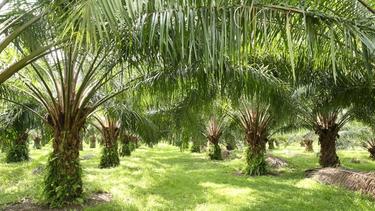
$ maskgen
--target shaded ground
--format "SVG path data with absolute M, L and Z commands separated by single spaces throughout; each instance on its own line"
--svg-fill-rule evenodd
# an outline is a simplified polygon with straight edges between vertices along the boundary
M 181 152 L 177 148 L 166 145 L 160 145 L 153 148 L 142 147 L 133 153 L 131 157 L 122 158 L 120 167 L 111 169 L 98 169 L 100 149 L 91 149 L 85 148 L 81 157 L 86 157 L 81 162 L 83 166 L 85 194 L 89 195 L 96 192 L 109 192 L 112 196 L 112 200 L 107 203 L 88 206 L 84 210 L 228 210 L 375 210 L 375 202 L 370 197 L 364 196 L 359 193 L 321 184 L 311 179 L 304 178 L 304 170 L 318 167 L 316 153 L 304 153 L 302 148 L 293 147 L 271 151 L 274 156 L 279 157 L 288 162 L 288 166 L 280 169 L 277 176 L 246 177 L 234 175 L 243 167 L 244 160 L 239 159 L 217 162 L 208 160 L 204 154 Z M 0 163 L 0 210 L 4 205 L 18 202 L 25 198 L 30 198 L 34 204 L 41 201 L 43 171 L 39 174 L 32 174 L 33 170 L 45 164 L 50 146 L 40 151 L 32 150 L 32 161 L 20 164 L 8 164 Z M 375 163 L 367 158 L 367 153 L 363 151 L 339 151 L 339 155 L 343 164 L 351 168 L 366 171 L 375 169 Z M 349 162 L 354 156 L 362 161 L 358 164 Z

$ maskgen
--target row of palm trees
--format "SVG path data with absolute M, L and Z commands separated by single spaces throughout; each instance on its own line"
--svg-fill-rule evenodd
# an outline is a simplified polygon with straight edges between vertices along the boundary
M 209 0 L 201 1 L 148 0 L 138 1 L 107 0 L 97 1 L 86 0 L 50 1 L 39 0 L 8 4 L 8 12 L 1 12 L 0 53 L 16 52 L 20 59 L 11 65 L 1 65 L 0 85 L 7 81 L 15 82 L 14 89 L 32 98 L 43 108 L 38 111 L 28 106 L 23 106 L 38 116 L 53 130 L 53 150 L 48 161 L 47 174 L 45 178 L 45 196 L 52 207 L 75 201 L 83 195 L 82 172 L 79 162 L 79 150 L 81 135 L 89 117 L 117 97 L 131 94 L 130 90 L 136 90 L 146 104 L 160 100 L 159 107 L 165 102 L 177 101 L 195 93 L 196 98 L 223 95 L 234 99 L 238 96 L 263 96 L 265 101 L 270 101 L 271 110 L 288 108 L 288 90 L 309 89 L 310 85 L 323 89 L 328 87 L 309 82 L 316 72 L 331 72 L 329 80 L 341 85 L 340 74 L 352 75 L 354 66 L 360 65 L 357 72 L 362 73 L 369 72 L 361 78 L 372 78 L 375 45 L 373 40 L 375 36 L 374 15 L 362 1 L 345 0 L 315 1 L 297 5 L 295 1 L 254 1 L 250 0 L 214 1 Z M 249 166 L 247 170 L 248 174 L 262 174 L 264 170 L 264 147 L 267 136 L 267 124 L 273 119 L 283 119 L 281 114 L 273 117 L 263 107 L 244 111 L 241 115 L 241 122 L 246 131 L 246 142 L 250 146 L 247 155 Z M 314 129 L 322 137 L 320 141 L 330 150 L 320 158 L 322 166 L 337 164 L 332 147 L 341 123 L 336 121 L 335 113 L 320 113 Z M 117 144 L 113 141 L 119 136 L 117 120 L 109 119 L 100 125 L 105 141 L 105 155 L 101 163 L 102 167 L 117 165 Z M 10 94 L 1 98 L 17 103 Z M 331 95 L 343 96 L 332 89 Z M 163 109 L 154 109 L 153 115 Z M 285 115 L 292 113 L 285 109 Z

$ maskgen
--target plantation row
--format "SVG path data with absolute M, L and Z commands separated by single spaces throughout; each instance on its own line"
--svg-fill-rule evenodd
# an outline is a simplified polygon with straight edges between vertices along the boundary
M 99 166 L 104 169 L 119 166 L 119 156 L 130 155 L 133 145 L 142 142 L 150 146 L 164 140 L 183 149 L 188 142 L 198 149 L 207 141 L 209 158 L 221 160 L 220 140 L 233 140 L 245 153 L 244 175 L 267 175 L 266 145 L 275 142 L 276 135 L 304 129 L 316 134 L 320 145 L 319 164 L 323 167 L 339 167 L 341 162 L 336 152 L 336 142 L 347 123 L 354 120 L 371 128 L 366 136 L 372 136 L 375 129 L 375 15 L 373 2 L 346 0 L 303 1 L 255 0 L 188 0 L 184 1 L 168 0 L 80 0 L 22 0 L 18 1 L 2 0 L 0 4 L 0 130 L 0 144 L 7 154 L 6 162 L 28 160 L 27 140 L 30 135 L 37 142 L 51 143 L 52 151 L 48 160 L 44 180 L 44 196 L 50 207 L 59 207 L 79 201 L 83 195 L 82 171 L 79 156 L 83 140 L 100 141 L 103 148 Z M 366 146 L 374 158 L 374 140 L 366 140 Z M 304 144 L 311 146 L 311 140 Z

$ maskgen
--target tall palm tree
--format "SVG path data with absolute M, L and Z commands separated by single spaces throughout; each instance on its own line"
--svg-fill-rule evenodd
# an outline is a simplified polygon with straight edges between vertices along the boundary
M 215 117 L 211 117 L 211 118 L 208 124 L 204 133 L 204 136 L 207 138 L 209 146 L 209 154 L 208 154 L 211 160 L 222 160 L 221 149 L 219 145 L 219 140 L 223 133 L 223 129 L 221 124 L 219 123 L 218 122 Z
M 108 116 L 105 117 L 99 116 L 94 118 L 97 120 L 98 125 L 96 126 L 100 131 L 102 135 L 102 139 L 103 149 L 99 166 L 101 168 L 109 168 L 118 166 L 120 163 L 118 148 L 118 141 L 120 133 L 120 122 L 117 120 Z
M 69 46 L 40 60 L 29 68 L 27 77 L 24 75 L 20 75 L 20 80 L 22 80 L 27 89 L 20 89 L 34 98 L 43 108 L 46 115 L 38 114 L 53 131 L 53 150 L 48 161 L 47 174 L 45 178 L 45 187 L 44 189 L 47 200 L 51 206 L 59 206 L 72 201 L 81 196 L 83 188 L 82 189 L 81 168 L 79 162 L 79 147 L 81 140 L 81 133 L 88 117 L 91 114 L 101 105 L 125 89 L 119 89 L 105 95 L 98 95 L 98 91 L 110 80 L 118 75 L 123 69 L 113 69 L 117 62 L 107 57 L 109 51 L 102 49 L 93 54 L 79 51 Z
M 9 145 L 7 149 L 6 162 L 19 162 L 29 160 L 29 156 L 28 139 L 30 130 L 34 128 L 38 125 L 38 122 L 34 115 L 28 108 L 33 108 L 36 104 L 26 103 L 25 102 L 18 105 L 12 105 L 2 112 L 0 116 L 1 136 L 2 141 L 7 141 Z

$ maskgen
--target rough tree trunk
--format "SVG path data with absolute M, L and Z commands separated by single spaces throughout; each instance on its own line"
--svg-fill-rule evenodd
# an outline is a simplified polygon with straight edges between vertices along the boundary
M 246 140 L 248 144 L 248 148 L 246 150 L 246 161 L 247 165 L 244 174 L 254 176 L 263 175 L 267 173 L 267 164 L 265 159 L 266 143 L 266 138 L 260 137 L 259 135 L 255 135 L 251 133 L 246 135 Z
M 94 136 L 93 135 L 90 139 L 90 148 L 96 148 L 96 137 Z
M 316 131 L 319 136 L 319 142 L 321 146 L 320 151 L 320 155 L 319 162 L 322 167 L 336 167 L 340 166 L 340 161 L 336 153 L 336 141 L 338 137 L 338 132 L 337 127 L 335 124 L 327 129 L 325 128 L 320 128 Z
M 313 147 L 313 140 L 310 140 L 306 139 L 305 141 L 304 139 L 305 152 L 314 152 Z
M 99 167 L 102 168 L 109 168 L 118 166 L 120 164 L 120 160 L 118 150 L 118 144 L 117 140 L 118 136 L 118 128 L 114 131 L 109 128 L 104 128 L 103 131 L 103 137 L 104 147 L 103 149 Z
M 45 180 L 45 187 L 44 192 L 51 207 L 61 206 L 67 203 L 73 202 L 82 195 L 82 182 L 81 175 L 82 173 L 79 161 L 79 150 L 80 140 L 79 131 L 75 130 L 71 131 L 59 131 L 55 128 L 53 144 L 53 151 L 48 160 L 47 173 Z

